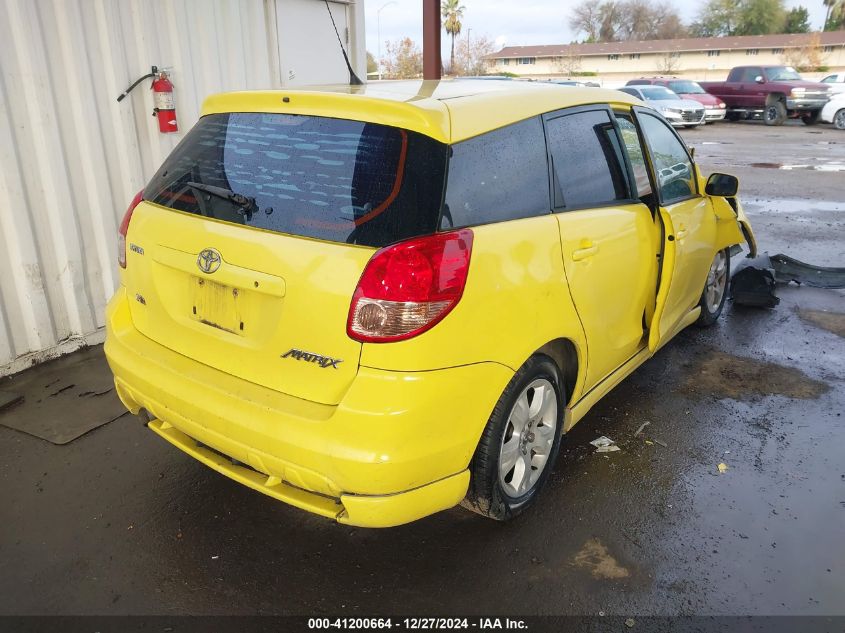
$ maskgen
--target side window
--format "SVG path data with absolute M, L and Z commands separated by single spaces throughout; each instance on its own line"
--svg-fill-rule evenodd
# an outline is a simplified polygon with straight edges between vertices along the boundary
M 758 67 L 748 67 L 744 69 L 743 74 L 741 81 L 746 82 L 754 82 L 758 76 L 763 76 L 762 70 Z
M 836 77 L 835 75 L 831 75 L 822 79 L 821 82 L 826 83 L 835 83 L 836 81 Z
M 652 158 L 661 202 L 668 203 L 691 197 L 697 194 L 692 163 L 685 147 L 668 125 L 654 116 L 641 112 L 638 118 L 644 135 L 648 144 Z
M 550 213 L 547 156 L 541 119 L 535 117 L 453 145 L 449 166 L 445 203 L 440 224 L 441 229 L 491 223 L 546 214 Z
M 554 184 L 554 208 L 559 209 L 601 205 L 630 199 L 628 173 L 623 159 L 621 142 L 607 110 L 594 110 L 568 114 L 547 120 L 546 129 L 552 161 Z
M 644 197 L 653 193 L 649 177 L 645 158 L 642 145 L 640 141 L 639 135 L 631 117 L 627 115 L 617 115 L 616 117 L 629 160 L 631 164 L 634 176 L 637 196 L 642 199 Z

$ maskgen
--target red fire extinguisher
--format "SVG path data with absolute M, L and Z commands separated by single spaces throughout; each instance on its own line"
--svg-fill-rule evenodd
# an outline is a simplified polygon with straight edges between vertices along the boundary
M 175 103 L 173 92 L 173 85 L 170 81 L 166 72 L 162 71 L 158 73 L 158 78 L 153 81 L 151 88 L 153 92 L 154 102 L 154 106 L 153 115 L 158 118 L 159 130 L 162 133 L 169 133 L 178 131 L 176 116 Z
M 138 79 L 117 98 L 118 102 L 122 101 L 128 94 L 134 88 L 145 79 L 154 78 L 151 88 L 153 92 L 154 103 L 153 116 L 158 119 L 160 133 L 170 133 L 179 131 L 176 118 L 175 102 L 172 83 L 169 79 L 169 73 L 155 66 L 151 66 L 151 72 Z

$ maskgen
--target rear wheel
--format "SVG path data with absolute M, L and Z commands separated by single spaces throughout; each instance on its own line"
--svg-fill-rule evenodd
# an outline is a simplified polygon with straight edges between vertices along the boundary
M 696 324 L 701 327 L 707 327 L 713 325 L 719 317 L 723 309 L 727 294 L 730 264 L 729 248 L 716 253 L 707 276 L 706 282 L 699 303 L 701 311 Z
M 845 108 L 839 110 L 834 114 L 833 119 L 833 124 L 836 129 L 841 130 L 845 130 Z
M 740 113 L 734 112 L 728 112 L 725 117 L 728 121 L 735 122 L 739 121 L 741 117 Z
M 547 356 L 534 356 L 527 361 L 513 377 L 496 405 L 483 432 L 470 466 L 471 480 L 464 506 L 487 517 L 503 521 L 513 518 L 534 503 L 538 493 L 547 480 L 559 450 L 564 405 L 562 380 L 556 365 Z
M 816 110 L 806 114 L 802 115 L 801 120 L 806 125 L 813 125 L 817 123 L 820 115 L 820 111 Z
M 787 117 L 787 112 L 786 107 L 782 101 L 774 101 L 766 106 L 764 113 L 764 121 L 766 125 L 775 126 L 783 125 Z

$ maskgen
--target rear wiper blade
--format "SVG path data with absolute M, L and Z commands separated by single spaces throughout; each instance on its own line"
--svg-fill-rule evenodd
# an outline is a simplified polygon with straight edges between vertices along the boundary
M 246 196 L 235 192 L 229 189 L 196 182 L 191 181 L 184 183 L 189 187 L 228 201 L 238 207 L 238 212 L 243 214 L 246 218 L 248 222 L 252 216 L 258 209 L 255 198 Z

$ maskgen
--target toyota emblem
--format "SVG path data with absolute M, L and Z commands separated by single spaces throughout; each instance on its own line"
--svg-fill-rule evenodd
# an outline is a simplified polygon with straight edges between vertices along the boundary
M 203 272 L 207 274 L 211 274 L 217 271 L 221 265 L 222 259 L 220 253 L 216 250 L 212 248 L 206 248 L 199 253 L 197 260 L 197 267 Z

